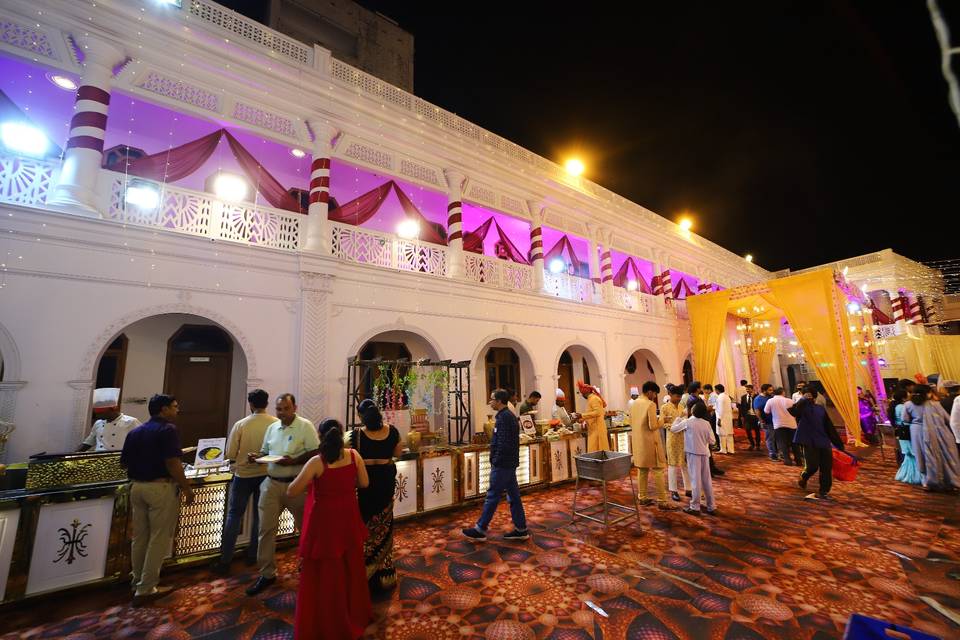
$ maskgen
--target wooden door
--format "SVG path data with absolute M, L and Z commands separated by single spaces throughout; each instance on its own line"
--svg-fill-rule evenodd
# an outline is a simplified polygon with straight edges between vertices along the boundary
M 169 342 L 164 387 L 165 392 L 177 398 L 180 410 L 176 423 L 179 431 L 182 447 L 195 446 L 200 438 L 227 437 L 229 429 L 228 423 L 232 362 L 232 339 L 216 327 L 183 326 Z M 211 330 L 220 331 L 224 336 L 211 335 Z
M 575 411 L 576 401 L 572 358 L 568 352 L 564 351 L 560 359 L 557 372 L 559 377 L 558 382 L 559 388 L 563 390 L 565 397 L 564 405 L 567 410 L 571 412 Z

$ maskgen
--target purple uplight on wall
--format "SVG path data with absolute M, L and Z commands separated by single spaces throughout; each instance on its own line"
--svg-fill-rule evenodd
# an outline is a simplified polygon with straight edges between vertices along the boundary
M 685 299 L 692 291 L 695 295 L 698 289 L 699 281 L 696 277 L 674 269 L 669 269 L 675 296 L 679 299 Z
M 530 226 L 528 221 L 488 209 L 472 203 L 464 202 L 462 208 L 462 218 L 464 234 L 474 232 L 492 217 L 510 240 L 524 257 L 529 256 L 530 244 Z M 491 228 L 484 239 L 483 244 L 483 255 L 497 257 L 497 245 L 500 241 L 499 235 L 494 228 Z
M 649 290 L 654 273 L 654 267 L 652 263 L 646 260 L 620 252 L 616 250 L 611 250 L 611 261 L 615 284 L 626 287 L 626 283 L 620 284 L 616 276 L 620 273 L 628 259 L 632 258 L 634 264 L 647 287 Z M 627 282 L 634 277 L 633 270 L 628 268 L 625 280 Z M 637 290 L 644 291 L 644 285 L 638 282 Z
M 41 129 L 50 141 L 63 149 L 69 136 L 69 124 L 74 112 L 75 96 L 73 92 L 62 89 L 47 78 L 47 71 L 42 67 L 0 55 L 0 89 L 7 100 L 0 99 L 0 118 L 5 121 L 25 118 L 30 124 Z

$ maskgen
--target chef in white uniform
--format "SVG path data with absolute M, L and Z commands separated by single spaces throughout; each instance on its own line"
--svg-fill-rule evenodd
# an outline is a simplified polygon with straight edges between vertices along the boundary
M 121 413 L 120 408 L 120 388 L 99 388 L 94 391 L 93 402 L 93 411 L 99 418 L 94 424 L 89 434 L 79 447 L 77 451 L 85 451 L 92 448 L 97 452 L 122 450 L 127 434 L 142 423 L 135 418 Z

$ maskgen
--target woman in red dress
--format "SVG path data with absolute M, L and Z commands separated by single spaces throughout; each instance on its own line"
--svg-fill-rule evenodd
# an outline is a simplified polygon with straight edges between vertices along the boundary
M 369 482 L 362 457 L 355 451 L 343 448 L 343 433 L 337 420 L 326 420 L 320 427 L 320 454 L 309 460 L 287 491 L 289 497 L 298 496 L 310 488 L 308 512 L 300 539 L 299 553 L 301 560 L 300 578 L 295 617 L 295 638 L 299 640 L 333 639 L 340 640 L 355 640 L 361 637 L 371 618 L 371 606 L 363 555 L 363 545 L 367 532 L 360 514 L 355 487 L 365 488 Z

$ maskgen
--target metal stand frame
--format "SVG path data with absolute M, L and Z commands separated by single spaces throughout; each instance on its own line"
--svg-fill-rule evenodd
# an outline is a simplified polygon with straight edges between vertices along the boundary
M 633 507 L 610 501 L 607 494 L 607 480 L 596 480 L 589 478 L 582 479 L 600 482 L 602 486 L 603 499 L 602 503 L 593 504 L 581 511 L 577 511 L 577 497 L 579 489 L 580 474 L 576 479 L 572 505 L 572 516 L 571 525 L 579 517 L 596 522 L 608 527 L 635 516 L 639 522 L 639 507 L 637 494 L 633 479 L 633 474 L 632 470 L 627 474 L 630 482 L 630 486 L 633 497 Z M 626 512 L 625 514 L 610 520 L 610 509 L 615 509 Z M 601 510 L 603 514 L 603 520 L 594 516 Z

